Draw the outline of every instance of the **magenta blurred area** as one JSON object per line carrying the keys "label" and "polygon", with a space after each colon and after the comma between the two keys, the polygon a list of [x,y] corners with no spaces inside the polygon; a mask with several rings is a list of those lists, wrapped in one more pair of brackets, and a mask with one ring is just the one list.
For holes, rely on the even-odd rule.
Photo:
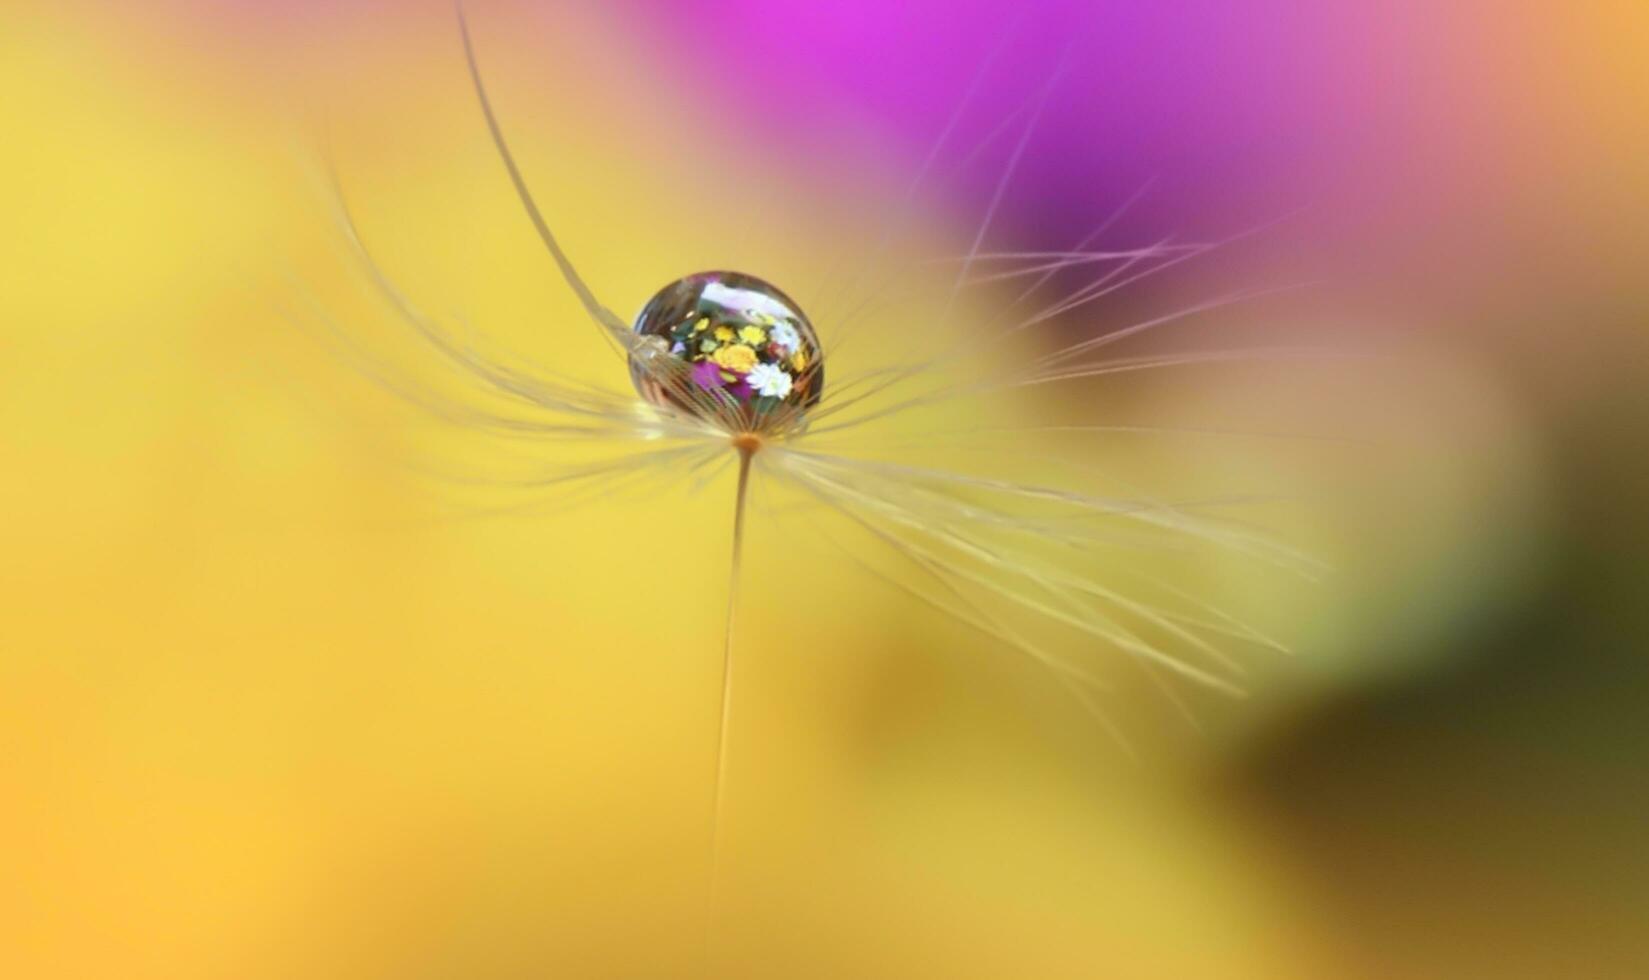
{"label": "magenta blurred area", "polygon": [[[1078,0],[1036,0],[1020,4],[966,2],[778,4],[744,0],[626,6],[624,21],[651,45],[650,71],[690,81],[717,114],[729,114],[780,144],[818,146],[857,126],[870,129],[901,157],[918,158],[966,102],[954,140],[965,148],[1017,113],[1036,112],[1040,118],[1016,180],[1037,193],[1021,195],[1007,219],[1035,236],[1080,234],[1125,195],[1155,177],[1163,191],[1136,212],[1141,226],[1177,225],[1215,210],[1275,210],[1312,202],[1333,211],[1369,208],[1393,194],[1461,186],[1463,177],[1505,154],[1514,122],[1529,117],[1530,104],[1502,96],[1522,61],[1499,41],[1515,26],[1515,12],[1418,4],[1342,5],[1192,2],[1096,5]],[[971,190],[988,195],[995,174],[980,173]]]}
{"label": "magenta blurred area", "polygon": [[[913,169],[947,129],[949,147],[970,148],[1008,124],[999,151],[1018,138],[1018,121],[1038,116],[998,214],[996,228],[1024,247],[1063,247],[1099,223],[1136,190],[1151,187],[1116,227],[1138,235],[1218,233],[1292,214],[1298,240],[1333,256],[1336,274],[1454,301],[1467,294],[1488,305],[1505,296],[1507,270],[1536,274],[1526,289],[1573,288],[1563,277],[1604,275],[1626,241],[1642,245],[1642,218],[1649,180],[1628,161],[1640,159],[1646,136],[1630,107],[1646,90],[1640,47],[1642,23],[1629,4],[1597,7],[1586,17],[1531,3],[1427,3],[1335,4],[1183,2],[1120,4],[1041,0],[1017,3],[851,0],[822,4],[688,0],[670,4],[620,4],[612,15],[644,45],[645,72],[691,87],[718,125],[732,126],[788,162],[814,160],[827,171],[843,139],[865,138],[894,165]],[[991,199],[1004,166],[1000,151],[953,176],[953,203],[972,217]]]}

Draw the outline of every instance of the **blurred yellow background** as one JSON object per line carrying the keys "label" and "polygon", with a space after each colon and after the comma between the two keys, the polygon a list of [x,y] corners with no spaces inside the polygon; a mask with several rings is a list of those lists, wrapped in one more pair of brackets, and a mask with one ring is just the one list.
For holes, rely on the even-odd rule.
{"label": "blurred yellow background", "polygon": [[[374,247],[423,303],[580,374],[626,381],[537,247],[480,125],[447,5],[169,3],[10,3],[0,17],[0,215],[0,745],[0,974],[9,977],[667,977],[704,975],[704,884],[730,496],[724,485],[477,516],[406,462],[466,449],[420,427],[290,315],[311,299],[384,345],[394,341],[352,277],[315,172],[330,151]],[[1219,708],[1200,737],[1122,709],[1146,760],[1134,766],[1030,669],[854,569],[756,519],[743,604],[717,975],[764,977],[1627,977],[1649,972],[1642,604],[1645,317],[1644,16],[1626,7],[1556,23],[1479,4],[1492,30],[1454,67],[1490,78],[1476,98],[1499,121],[1497,170],[1454,175],[1457,205],[1422,240],[1396,239],[1346,292],[1333,332],[1396,323],[1395,359],[1305,380],[1253,412],[1286,414],[1300,397],[1334,420],[1401,441],[1355,465],[1342,453],[1217,451],[1177,475],[1262,477],[1309,499],[1294,528],[1344,571],[1314,593],[1226,582],[1233,599],[1296,639],[1298,662],[1266,668],[1250,704]],[[810,280],[856,241],[899,175],[867,132],[842,129],[843,164],[791,170],[733,129],[706,141],[702,101],[643,64],[642,7],[477,5],[477,41],[520,156],[585,274],[623,315],[671,277],[706,267],[754,268],[777,283]],[[1167,377],[1138,396],[1169,419],[1251,396]],[[972,216],[935,216],[922,233],[939,251],[964,249]]]}

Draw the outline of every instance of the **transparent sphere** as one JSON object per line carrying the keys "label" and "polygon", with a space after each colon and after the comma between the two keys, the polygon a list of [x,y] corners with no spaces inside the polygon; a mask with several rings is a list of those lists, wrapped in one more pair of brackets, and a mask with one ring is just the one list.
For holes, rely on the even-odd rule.
{"label": "transparent sphere", "polygon": [[[735,272],[717,271],[690,275],[665,286],[644,306],[633,328],[648,341],[631,356],[631,375],[638,391],[648,402],[705,417],[730,418],[755,431],[781,419],[792,421],[821,398],[823,379],[821,350],[815,330],[795,302],[773,285],[756,277]],[[682,362],[662,370],[657,361],[667,356]]]}

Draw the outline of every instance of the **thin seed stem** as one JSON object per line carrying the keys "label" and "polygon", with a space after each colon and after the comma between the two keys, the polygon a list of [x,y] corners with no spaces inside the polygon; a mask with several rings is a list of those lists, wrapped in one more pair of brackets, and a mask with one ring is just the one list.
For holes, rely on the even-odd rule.
{"label": "thin seed stem", "polygon": [[[756,450],[752,445],[736,445],[739,460],[732,539],[731,564],[726,618],[719,719],[717,731],[717,758],[715,775],[709,862],[709,896],[707,916],[707,934],[713,935],[718,892],[721,840],[721,818],[725,794],[728,734],[732,700],[734,626],[742,553],[744,522],[751,464]],[[714,949],[707,938],[707,947]]]}

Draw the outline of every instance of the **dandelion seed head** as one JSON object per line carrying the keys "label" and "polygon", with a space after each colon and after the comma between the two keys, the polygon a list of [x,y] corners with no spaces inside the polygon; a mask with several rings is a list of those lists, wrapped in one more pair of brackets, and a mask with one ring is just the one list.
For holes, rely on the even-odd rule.
{"label": "dandelion seed head", "polygon": [[[665,286],[645,305],[633,326],[640,339],[630,354],[631,377],[641,398],[662,410],[687,415],[738,435],[747,433],[776,437],[799,432],[824,391],[820,343],[812,324],[790,297],[768,282],[744,273],[717,271],[690,275]],[[663,381],[671,374],[680,375],[684,366],[690,385],[668,384]]]}
{"label": "dandelion seed head", "polygon": [[[922,605],[1037,667],[1122,741],[1114,716],[1144,691],[1154,707],[1165,701],[1195,727],[1198,694],[1237,698],[1255,686],[1248,665],[1290,649],[1266,621],[1250,624],[1252,583],[1281,572],[1316,581],[1324,563],[1271,535],[1265,481],[1191,479],[1213,431],[1231,428],[1223,413],[1164,426],[1135,413],[1158,370],[1240,364],[1249,353],[1214,316],[1270,293],[1264,288],[1226,289],[1187,304],[1156,308],[1141,288],[1164,289],[1166,276],[1247,233],[1207,242],[1165,238],[1107,245],[1108,229],[1145,190],[1121,200],[1112,216],[1076,243],[1033,252],[1001,251],[993,242],[993,219],[1035,122],[1034,111],[1002,122],[980,149],[1005,159],[996,194],[966,243],[926,232],[915,186],[897,207],[869,208],[887,229],[847,229],[836,260],[791,262],[770,246],[746,253],[796,286],[818,320],[771,282],[722,267],[671,280],[628,323],[608,306],[613,284],[585,279],[558,235],[558,209],[540,209],[489,99],[466,31],[465,52],[487,131],[528,221],[589,322],[557,324],[549,361],[492,343],[484,330],[422,307],[373,257],[333,174],[344,240],[373,293],[445,373],[424,379],[360,356],[371,375],[454,429],[462,486],[510,493],[493,511],[580,507],[621,497],[651,501],[675,487],[690,495],[733,479],[733,543],[723,647],[723,684],[730,671],[745,519],[783,527],[785,574],[756,576],[774,582],[845,558],[856,573]],[[588,370],[572,362],[569,337],[589,326],[619,360]],[[1217,350],[1186,349],[1195,328],[1222,331]],[[657,269],[693,268],[691,255],[671,254]],[[628,372],[635,393],[612,389],[616,369]],[[828,351],[833,385],[824,388],[822,366]]]}

